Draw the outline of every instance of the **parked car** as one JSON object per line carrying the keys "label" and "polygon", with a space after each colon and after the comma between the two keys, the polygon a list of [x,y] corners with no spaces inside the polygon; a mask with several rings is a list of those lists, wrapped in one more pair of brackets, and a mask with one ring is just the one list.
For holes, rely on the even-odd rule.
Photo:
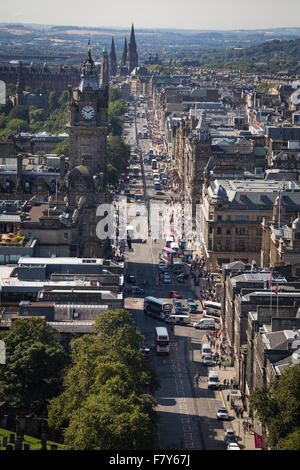
{"label": "parked car", "polygon": [[136,279],[134,275],[127,275],[126,280],[128,283],[134,284],[136,281]]}
{"label": "parked car", "polygon": [[189,310],[192,312],[196,311],[198,308],[198,306],[196,302],[191,298],[189,298],[188,301],[187,300]]}
{"label": "parked car", "polygon": [[132,294],[141,295],[145,294],[144,293],[144,289],[140,288],[142,287],[136,286],[132,286],[131,288]]}
{"label": "parked car", "polygon": [[224,440],[225,446],[228,446],[229,444],[236,443],[236,436],[234,435],[228,435]]}
{"label": "parked car", "polygon": [[211,365],[212,361],[212,359],[211,355],[204,355],[203,358],[203,365],[207,366]]}
{"label": "parked car", "polygon": [[227,409],[223,407],[219,407],[217,413],[217,419],[225,420],[229,417]]}
{"label": "parked car", "polygon": [[145,346],[142,350],[145,360],[148,362],[150,361],[150,348],[146,347]]}
{"label": "parked car", "polygon": [[231,443],[227,446],[227,450],[241,450],[237,443]]}
{"label": "parked car", "polygon": [[232,429],[226,429],[224,435],[224,441],[225,441],[230,438],[231,440],[231,438],[235,438],[235,431]]}
{"label": "parked car", "polygon": [[169,297],[172,298],[178,299],[182,299],[182,295],[180,294],[176,291],[170,291],[169,293]]}
{"label": "parked car", "polygon": [[177,279],[179,283],[184,283],[185,278],[184,275],[185,274],[180,274],[176,276]]}

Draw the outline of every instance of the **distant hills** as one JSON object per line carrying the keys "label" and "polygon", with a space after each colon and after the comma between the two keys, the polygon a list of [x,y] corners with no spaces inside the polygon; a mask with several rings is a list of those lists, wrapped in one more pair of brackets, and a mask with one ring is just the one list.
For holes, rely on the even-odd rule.
{"label": "distant hills", "polygon": [[[151,29],[140,29],[135,24],[136,39],[140,58],[145,59],[149,53],[158,53],[159,59],[164,63],[178,59],[187,65],[192,64],[196,65],[201,64],[223,68],[236,68],[246,71],[268,72],[272,73],[287,69],[293,73],[300,73],[298,61],[300,44],[300,28],[279,28],[264,30],[233,30],[229,31],[209,30]],[[99,60],[104,46],[110,49],[111,39],[113,36],[118,59],[122,54],[125,36],[129,38],[131,24],[126,28],[87,28],[69,25],[63,26],[49,25],[15,24],[0,23],[0,61],[21,59],[25,61],[37,61],[41,60],[49,62],[78,63],[86,54],[88,39],[90,34],[93,54]]]}
{"label": "distant hills", "polygon": [[290,40],[281,40],[277,39],[253,46],[245,48],[234,48],[219,50],[213,49],[201,54],[200,59],[201,63],[206,65],[223,68],[238,69],[247,72],[270,73],[277,73],[281,71],[287,71],[291,74],[297,75],[300,74],[300,38]]}

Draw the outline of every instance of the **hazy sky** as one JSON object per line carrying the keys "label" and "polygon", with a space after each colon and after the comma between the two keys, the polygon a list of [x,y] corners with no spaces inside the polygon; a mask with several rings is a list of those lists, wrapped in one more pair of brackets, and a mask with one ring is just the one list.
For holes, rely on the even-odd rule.
{"label": "hazy sky", "polygon": [[17,22],[46,24],[109,27],[124,27],[129,28],[133,20],[136,29],[143,28],[219,29],[267,29],[277,27],[300,26],[300,0],[105,0],[12,0],[2,1],[1,9],[0,22]]}

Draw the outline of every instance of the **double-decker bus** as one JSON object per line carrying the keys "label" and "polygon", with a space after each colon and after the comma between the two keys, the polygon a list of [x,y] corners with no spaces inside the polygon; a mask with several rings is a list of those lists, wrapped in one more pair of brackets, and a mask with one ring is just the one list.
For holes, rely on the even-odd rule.
{"label": "double-decker bus", "polygon": [[149,296],[144,298],[144,313],[158,319],[164,320],[166,315],[170,314],[172,310],[172,303],[166,302],[154,297]]}
{"label": "double-decker bus", "polygon": [[212,313],[220,314],[221,312],[221,303],[217,302],[209,301],[204,301],[203,305],[203,309],[209,311],[214,312]]}
{"label": "double-decker bus", "polygon": [[169,343],[169,337],[168,332],[166,327],[156,327],[155,330],[155,340],[156,354],[159,355],[168,355],[170,350]]}
{"label": "double-decker bus", "polygon": [[173,262],[173,259],[174,255],[177,255],[176,251],[172,250],[171,248],[165,247],[161,250],[160,258],[166,265],[171,266],[172,266]]}

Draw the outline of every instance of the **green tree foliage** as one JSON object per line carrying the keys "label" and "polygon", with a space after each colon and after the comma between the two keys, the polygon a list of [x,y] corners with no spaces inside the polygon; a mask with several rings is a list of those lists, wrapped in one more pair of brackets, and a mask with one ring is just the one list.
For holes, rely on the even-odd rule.
{"label": "green tree foliage", "polygon": [[25,121],[29,124],[30,119],[29,114],[29,110],[28,106],[22,105],[17,105],[11,110],[8,116],[9,121],[15,119],[19,119]]}
{"label": "green tree foliage", "polygon": [[[108,111],[108,122],[109,128],[111,135],[116,136],[121,136],[123,128],[124,122],[124,115],[127,110],[126,102],[122,99],[117,99],[113,101],[109,100]],[[116,93],[115,96],[116,98]]]}
{"label": "green tree foliage", "polygon": [[60,142],[56,147],[53,153],[60,155],[70,156],[69,155],[69,140],[67,137],[66,139]]}
{"label": "green tree foliage", "polygon": [[107,141],[107,158],[108,164],[107,168],[108,172],[108,182],[112,184],[116,183],[121,173],[124,172],[128,164],[130,156],[130,146],[123,141],[121,137],[115,136],[108,136]]}
{"label": "green tree foliage", "polygon": [[62,394],[51,401],[49,408],[49,424],[57,429],[64,427],[64,433],[65,443],[69,449],[80,450],[153,449],[156,443],[157,431],[157,423],[154,408],[156,403],[151,395],[143,393],[145,383],[149,381],[151,392],[158,388],[158,380],[152,367],[145,361],[140,349],[143,345],[143,336],[133,328],[133,318],[126,310],[113,310],[100,315],[96,320],[93,335],[85,335],[71,342],[72,356],[72,364],[64,378],[64,390]]}
{"label": "green tree foliage", "polygon": [[17,131],[18,130],[23,132],[27,132],[30,131],[30,127],[26,121],[21,119],[13,119],[9,121],[8,122],[6,126],[0,133],[1,136],[5,136],[14,135]]}
{"label": "green tree foliage", "polygon": [[[268,435],[268,442],[271,447],[279,447],[281,444],[286,445],[291,445],[291,443],[299,442],[300,420],[300,365],[292,365],[284,372],[280,378],[261,388],[254,389],[251,394],[251,404],[256,412],[258,417],[262,424],[266,427]],[[299,445],[297,450],[300,450]]]}
{"label": "green tree foliage", "polygon": [[9,331],[4,337],[6,348],[6,364],[1,366],[0,371],[0,395],[3,400],[7,400],[12,404],[16,406],[35,407],[41,408],[45,406],[48,400],[57,395],[61,390],[61,373],[67,362],[67,356],[59,342],[57,331],[40,318],[27,318],[14,321]]}
{"label": "green tree foliage", "polygon": [[122,97],[120,88],[116,87],[110,87],[109,90],[109,102],[113,102],[121,99],[121,97]]}
{"label": "green tree foliage", "polygon": [[57,109],[59,105],[59,102],[57,94],[55,90],[54,90],[50,92],[48,99],[48,105],[50,113],[51,113]]}

